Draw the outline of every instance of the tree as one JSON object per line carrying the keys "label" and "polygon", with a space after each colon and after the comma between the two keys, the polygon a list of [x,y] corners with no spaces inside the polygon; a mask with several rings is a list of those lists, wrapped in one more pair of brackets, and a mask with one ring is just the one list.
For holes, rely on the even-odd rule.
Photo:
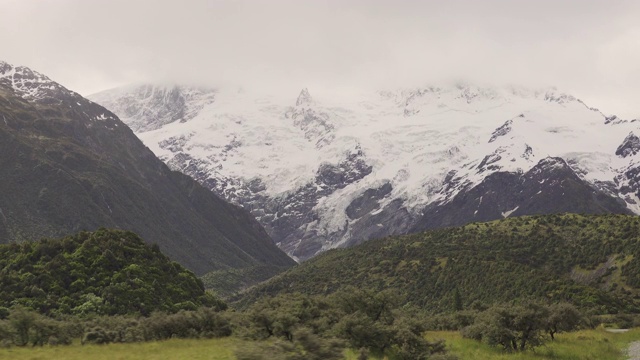
{"label": "tree", "polygon": [[505,350],[516,351],[521,351],[541,345],[543,342],[543,334],[546,329],[547,322],[549,317],[549,309],[541,304],[534,302],[530,302],[520,305],[499,305],[491,308],[478,316],[475,323],[467,328],[463,329],[463,336],[484,341],[491,345],[501,345]]}
{"label": "tree", "polygon": [[462,299],[459,291],[458,288],[455,288],[453,296],[453,310],[455,311],[459,311],[463,310],[463,308]]}
{"label": "tree", "polygon": [[14,331],[15,335],[14,343],[19,346],[24,346],[28,344],[30,339],[30,334],[32,331],[35,323],[37,319],[37,314],[24,308],[20,306],[15,306],[12,310],[8,318],[10,324]]}
{"label": "tree", "polygon": [[579,311],[572,305],[568,303],[560,303],[549,306],[549,315],[546,322],[546,331],[554,341],[556,333],[571,331],[577,329],[582,322],[582,317]]}

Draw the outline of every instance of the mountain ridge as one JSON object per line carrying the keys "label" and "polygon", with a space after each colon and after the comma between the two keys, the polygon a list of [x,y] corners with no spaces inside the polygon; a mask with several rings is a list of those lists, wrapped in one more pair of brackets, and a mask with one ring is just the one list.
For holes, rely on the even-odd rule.
{"label": "mountain ridge", "polygon": [[[448,222],[437,223],[427,219],[435,207],[443,207],[477,187],[494,188],[486,183],[493,173],[525,174],[549,158],[562,158],[568,170],[556,184],[580,178],[581,196],[580,201],[591,205],[555,206],[551,197],[539,202],[529,214],[551,211],[556,207],[564,211],[591,212],[640,213],[637,170],[640,158],[629,149],[627,158],[615,154],[631,132],[640,132],[637,122],[606,115],[573,96],[559,92],[554,88],[535,90],[519,87],[485,88],[464,84],[447,87],[430,87],[378,92],[347,99],[314,97],[306,87],[288,102],[274,96],[229,89],[215,89],[216,99],[203,107],[197,115],[183,122],[176,120],[149,131],[137,131],[138,136],[171,168],[188,174],[222,197],[251,211],[283,250],[302,261],[330,248],[344,246],[376,237],[405,233],[418,229],[447,226]],[[132,99],[131,92],[116,89],[90,97],[119,114],[123,111],[117,99]],[[461,212],[473,214],[459,221],[489,220],[479,208],[452,209],[450,205],[450,218]],[[511,203],[497,214],[527,215],[525,204]],[[152,118],[122,116],[125,122],[156,122]],[[546,185],[539,190],[553,190]],[[367,234],[363,240],[358,234]]]}
{"label": "mountain ridge", "polygon": [[115,114],[54,82],[45,76],[26,68],[0,63],[0,135],[2,174],[0,202],[0,242],[26,241],[43,237],[60,237],[83,230],[94,230],[100,227],[119,228],[134,231],[144,239],[156,241],[167,254],[197,274],[218,270],[270,265],[285,268],[295,263],[278,249],[261,226],[241,208],[227,203],[184,174],[172,171],[153,154]]}

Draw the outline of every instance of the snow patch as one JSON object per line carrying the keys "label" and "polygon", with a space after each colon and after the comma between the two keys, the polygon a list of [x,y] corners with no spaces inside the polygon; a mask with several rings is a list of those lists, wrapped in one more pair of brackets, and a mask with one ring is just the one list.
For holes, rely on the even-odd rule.
{"label": "snow patch", "polygon": [[509,216],[519,208],[519,206],[516,206],[514,209],[504,212],[501,213],[502,217],[505,218],[509,217]]}

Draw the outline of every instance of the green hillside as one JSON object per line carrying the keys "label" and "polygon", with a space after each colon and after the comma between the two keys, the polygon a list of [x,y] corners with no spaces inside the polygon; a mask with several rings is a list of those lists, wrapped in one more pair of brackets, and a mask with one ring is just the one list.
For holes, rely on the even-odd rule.
{"label": "green hillside", "polygon": [[584,309],[592,309],[599,313],[640,312],[640,218],[626,215],[583,215],[568,214],[514,218],[370,241],[354,248],[331,250],[283,273],[233,299],[240,308],[259,298],[284,293],[329,294],[349,286],[373,290],[394,289],[403,297],[405,302],[435,312],[442,312],[521,299],[538,299],[556,302],[568,301]]}
{"label": "green hillside", "polygon": [[85,232],[59,239],[45,239],[34,242],[15,243],[0,246],[0,307],[24,306],[45,314],[74,314],[78,315],[95,314],[113,315],[118,314],[138,314],[147,315],[154,311],[174,312],[180,309],[194,309],[198,306],[225,306],[211,295],[205,292],[202,282],[191,272],[161,253],[158,246],[148,245],[134,233],[116,230],[101,229],[93,233]]}

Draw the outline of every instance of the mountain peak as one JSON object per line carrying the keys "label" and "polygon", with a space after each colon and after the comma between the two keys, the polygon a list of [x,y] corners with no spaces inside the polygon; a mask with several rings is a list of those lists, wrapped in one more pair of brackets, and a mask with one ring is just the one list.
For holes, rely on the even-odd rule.
{"label": "mountain peak", "polygon": [[1,60],[0,61],[0,74],[4,74],[4,73],[12,68],[13,67],[9,64]]}
{"label": "mountain peak", "polygon": [[[217,105],[205,107],[192,121],[182,117],[160,131],[135,130],[150,148],[162,157],[172,169],[182,171],[196,178],[220,196],[250,209],[280,246],[294,256],[303,260],[332,247],[353,245],[366,239],[398,234],[420,226],[448,226],[452,216],[461,223],[551,211],[626,211],[624,206],[640,214],[640,201],[635,197],[640,186],[640,175],[635,179],[635,162],[640,155],[621,158],[613,153],[630,131],[638,132],[634,123],[604,124],[605,115],[552,88],[537,88],[443,84],[343,96],[336,92],[324,94],[321,100],[314,100],[308,88],[299,87],[297,100],[250,93],[238,97],[234,89],[221,89]],[[121,97],[115,101],[128,106],[114,108],[114,112],[145,126],[159,124],[145,96]],[[599,205],[600,197],[592,198],[591,187],[615,198],[604,207]],[[567,189],[573,183],[579,184],[571,196]],[[187,98],[183,109],[196,102]],[[353,148],[361,149],[362,155],[354,156]],[[502,189],[513,192],[507,200]],[[572,207],[575,199],[580,201],[580,207]],[[142,109],[129,116],[131,108]],[[249,121],[258,115],[261,121]],[[526,196],[519,193],[526,188]]]}
{"label": "mountain peak", "polygon": [[568,166],[565,160],[559,157],[555,157],[549,156],[539,161],[536,167],[540,167],[548,169],[559,169],[568,168]]}
{"label": "mountain peak", "polygon": [[[124,123],[108,110],[63,87],[41,74],[21,66],[2,66],[0,77],[0,160],[7,175],[0,183],[0,202],[8,220],[0,223],[0,243],[63,235],[83,229],[94,229],[100,226],[129,229],[148,241],[157,242],[169,256],[198,274],[220,269],[247,268],[263,265],[285,267],[293,265],[293,261],[277,248],[266,232],[249,213],[239,207],[228,204],[187,176],[172,171],[144,145]],[[165,96],[173,96],[170,90]]]}
{"label": "mountain peak", "polygon": [[313,103],[313,99],[310,94],[308,90],[308,88],[303,88],[300,93],[298,97],[296,102],[296,106],[310,105]]}
{"label": "mountain peak", "polygon": [[624,158],[628,156],[635,155],[640,151],[640,139],[631,131],[628,136],[624,139],[622,143],[617,149],[615,153],[618,156]]}
{"label": "mountain peak", "polygon": [[[145,132],[155,130],[165,125],[178,121],[183,123],[192,120],[205,107],[215,102],[218,93],[217,89],[201,86],[154,83],[143,83],[120,88],[112,89],[93,94],[88,98],[119,114],[119,118],[125,122],[134,132]],[[146,121],[135,121],[142,116]]]}
{"label": "mountain peak", "polygon": [[0,85],[4,85],[14,90],[18,95],[24,99],[32,99],[41,102],[46,102],[59,103],[59,97],[71,96],[78,100],[80,96],[61,85],[53,81],[48,77],[25,66],[15,66],[0,60]]}

